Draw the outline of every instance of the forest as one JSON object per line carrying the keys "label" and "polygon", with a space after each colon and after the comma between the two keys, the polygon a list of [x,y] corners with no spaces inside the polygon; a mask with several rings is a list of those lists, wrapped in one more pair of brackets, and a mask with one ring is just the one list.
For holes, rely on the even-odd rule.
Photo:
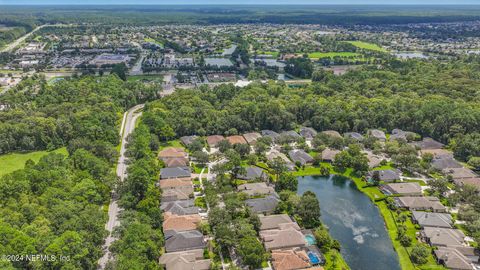
{"label": "forest", "polygon": [[[105,225],[111,189],[117,180],[113,167],[117,157],[116,146],[119,142],[119,128],[123,112],[128,108],[145,100],[157,98],[158,89],[154,87],[146,87],[140,84],[124,82],[116,76],[96,78],[88,76],[63,80],[50,86],[43,77],[34,77],[26,80],[19,86],[1,97],[0,103],[8,105],[7,110],[0,113],[1,152],[53,149],[63,146],[67,146],[68,156],[52,153],[45,156],[36,164],[30,160],[26,162],[25,168],[6,175],[0,179],[0,254],[47,254],[56,256],[57,260],[37,261],[0,261],[0,269],[95,269],[98,259],[102,254],[101,247],[106,236]],[[60,255],[70,259],[60,261]]]}

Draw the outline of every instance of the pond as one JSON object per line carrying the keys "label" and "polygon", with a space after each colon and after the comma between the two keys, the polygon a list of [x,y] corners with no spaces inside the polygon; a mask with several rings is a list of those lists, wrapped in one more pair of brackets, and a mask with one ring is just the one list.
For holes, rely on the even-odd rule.
{"label": "pond", "polygon": [[329,229],[331,235],[340,242],[342,255],[351,269],[358,270],[400,270],[397,254],[393,248],[392,244],[385,227],[383,219],[376,206],[372,203],[368,197],[357,189],[355,183],[347,178],[339,176],[320,177],[318,176],[306,176],[304,177],[299,177],[298,193],[302,194],[306,191],[310,190],[316,194],[320,204],[321,212],[321,220]]}

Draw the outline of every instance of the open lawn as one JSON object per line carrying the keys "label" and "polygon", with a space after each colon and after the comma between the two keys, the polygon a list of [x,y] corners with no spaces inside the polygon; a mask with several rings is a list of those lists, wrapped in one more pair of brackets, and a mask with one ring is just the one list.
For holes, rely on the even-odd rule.
{"label": "open lawn", "polygon": [[346,262],[344,260],[340,253],[334,249],[330,250],[324,254],[326,261],[324,268],[324,269],[333,270],[346,270],[350,269]]}
{"label": "open lawn", "polygon": [[352,52],[314,52],[308,54],[308,57],[312,59],[329,58],[339,57],[344,58],[358,58],[360,59],[364,57],[361,54]]}
{"label": "open lawn", "polygon": [[151,38],[147,37],[149,38],[144,38],[144,41],[147,42],[154,43],[162,47],[164,47],[164,44],[163,43],[156,40],[152,38]]}
{"label": "open lawn", "polygon": [[279,52],[273,51],[259,51],[258,50],[257,55],[270,55],[275,58],[278,58],[279,54]]}
{"label": "open lawn", "polygon": [[161,82],[163,81],[163,77],[162,75],[154,74],[148,75],[132,75],[127,77],[127,81],[146,81],[151,82],[155,81],[157,82]]}
{"label": "open lawn", "polygon": [[63,154],[67,156],[68,154],[66,148],[61,148],[50,152],[44,151],[40,151],[25,153],[13,153],[0,156],[0,177],[4,175],[20,169],[24,168],[25,162],[30,159],[37,163],[41,158],[49,153],[59,153]]}
{"label": "open lawn", "polygon": [[362,49],[375,51],[382,52],[387,52],[387,50],[377,45],[377,44],[365,42],[359,41],[346,41],[349,43],[353,45],[358,48]]}
{"label": "open lawn", "polygon": [[181,144],[180,140],[173,140],[171,141],[165,142],[161,142],[160,145],[159,150],[163,150],[164,148],[171,147],[178,147],[183,148],[185,147]]}

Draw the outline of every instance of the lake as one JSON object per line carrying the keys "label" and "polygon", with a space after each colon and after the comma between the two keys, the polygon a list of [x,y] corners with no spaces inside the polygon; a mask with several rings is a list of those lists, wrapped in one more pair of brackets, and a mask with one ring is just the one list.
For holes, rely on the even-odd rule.
{"label": "lake", "polygon": [[400,270],[397,254],[393,248],[392,244],[385,227],[383,219],[377,207],[372,203],[368,197],[357,189],[355,183],[347,178],[339,176],[322,177],[318,176],[307,176],[303,177],[299,177],[298,193],[302,194],[309,189],[316,194],[320,204],[321,212],[321,220],[329,229],[331,235],[340,242],[342,255],[352,270]]}

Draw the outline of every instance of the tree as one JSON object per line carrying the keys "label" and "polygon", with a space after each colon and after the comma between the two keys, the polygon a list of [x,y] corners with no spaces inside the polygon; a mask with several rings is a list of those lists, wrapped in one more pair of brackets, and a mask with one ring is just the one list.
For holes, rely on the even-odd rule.
{"label": "tree", "polygon": [[111,72],[112,74],[116,74],[121,80],[126,81],[128,70],[127,65],[126,67],[125,63],[121,63],[119,64],[115,64],[112,69]]}
{"label": "tree", "polygon": [[278,158],[275,158],[271,161],[268,162],[268,165],[271,170],[272,170],[276,177],[276,179],[279,179],[279,176],[287,170],[285,163],[280,157],[276,157]]}
{"label": "tree", "polygon": [[446,193],[449,189],[448,185],[448,181],[444,178],[440,178],[442,179],[433,179],[429,181],[428,182],[428,183],[433,194],[438,195],[436,196],[444,197]]}
{"label": "tree", "polygon": [[320,226],[315,229],[314,234],[316,241],[318,247],[324,252],[326,252],[331,249],[333,241],[327,229],[322,226]]}
{"label": "tree", "polygon": [[240,255],[242,259],[243,263],[249,267],[249,269],[256,269],[260,267],[264,258],[265,252],[263,246],[257,238],[253,236],[249,236],[251,237],[246,237],[240,240],[237,251]]}
{"label": "tree", "polygon": [[275,184],[275,188],[277,192],[279,192],[283,190],[297,191],[298,183],[298,179],[292,174],[282,173],[279,178]]}
{"label": "tree", "polygon": [[475,170],[480,171],[480,157],[471,157],[468,161],[468,165],[472,166]]}
{"label": "tree", "polygon": [[310,191],[306,191],[301,197],[299,202],[296,206],[295,212],[300,219],[302,225],[306,228],[314,228],[320,224],[320,208],[318,200],[315,194]]}
{"label": "tree", "polygon": [[414,262],[416,264],[425,264],[428,260],[429,250],[428,246],[427,248],[424,244],[417,244],[412,248],[410,256],[413,263]]}
{"label": "tree", "polygon": [[218,142],[217,146],[220,152],[223,153],[227,152],[227,150],[232,149],[232,147],[231,143],[227,140],[220,140],[222,141]]}

